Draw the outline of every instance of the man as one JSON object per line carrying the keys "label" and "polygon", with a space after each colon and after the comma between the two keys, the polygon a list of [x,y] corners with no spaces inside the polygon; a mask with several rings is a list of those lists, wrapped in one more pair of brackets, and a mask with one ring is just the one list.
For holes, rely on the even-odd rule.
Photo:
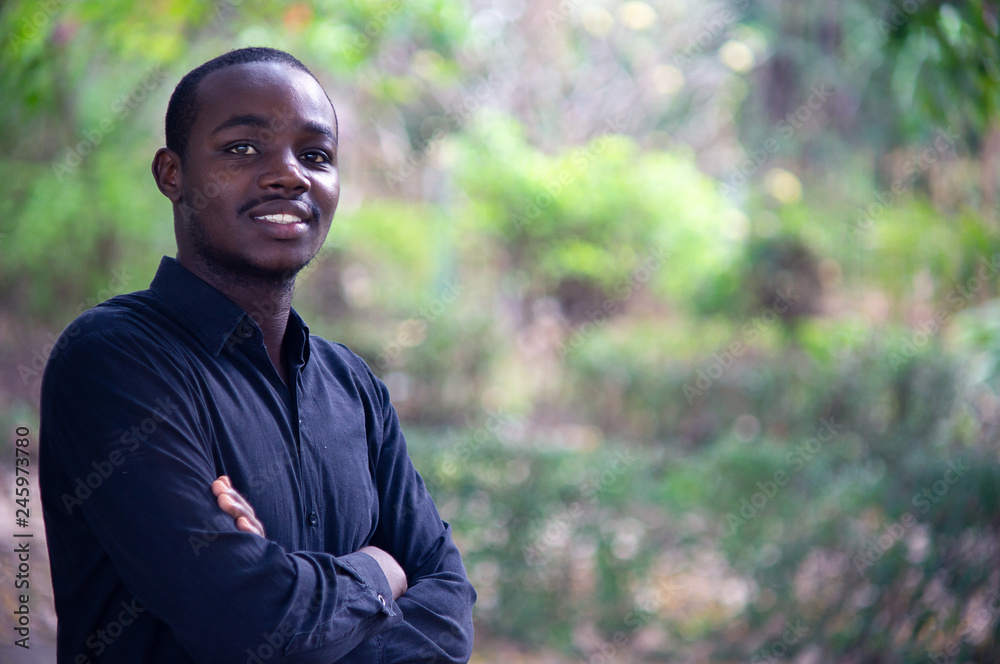
{"label": "man", "polygon": [[43,379],[40,456],[42,496],[59,624],[59,663],[426,662],[468,661],[472,644],[471,608],[476,598],[449,532],[411,463],[386,388],[348,348],[311,335],[291,305],[295,275],[316,255],[328,232],[339,196],[337,119],[331,101],[304,64],[282,51],[256,48],[232,51],[193,70],[176,86],[166,113],[166,147],[157,151],[151,168],[159,190],[173,203],[177,259],[164,258],[149,290],[111,299],[76,319],[68,342],[49,362]]}

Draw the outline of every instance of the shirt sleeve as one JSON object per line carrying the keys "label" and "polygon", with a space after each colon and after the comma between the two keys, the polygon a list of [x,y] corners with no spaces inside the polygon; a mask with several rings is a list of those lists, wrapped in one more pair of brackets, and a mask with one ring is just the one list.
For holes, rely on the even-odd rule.
{"label": "shirt sleeve", "polygon": [[[471,656],[473,641],[472,609],[477,595],[468,578],[459,552],[452,539],[450,526],[442,520],[421,478],[409,458],[404,437],[385,385],[369,371],[375,390],[382,435],[374,455],[380,509],[380,517],[371,544],[387,551],[398,561],[406,573],[409,588],[397,602],[404,620],[379,636],[385,663],[413,662],[438,663],[467,662]],[[349,656],[344,662],[355,661]]]}
{"label": "shirt sleeve", "polygon": [[398,624],[402,617],[380,568],[372,558],[360,552],[338,557],[319,552],[286,551],[273,542],[236,529],[232,519],[220,511],[210,487],[215,475],[207,410],[191,372],[181,358],[141,335],[109,329],[84,335],[57,355],[47,368],[42,388],[42,446],[49,446],[66,478],[93,478],[96,469],[102,481],[81,501],[63,501],[60,514],[91,530],[109,557],[123,584],[151,614],[169,626],[176,639],[195,661],[215,664],[248,661],[248,652],[271,652],[268,662],[333,662],[367,640]]}

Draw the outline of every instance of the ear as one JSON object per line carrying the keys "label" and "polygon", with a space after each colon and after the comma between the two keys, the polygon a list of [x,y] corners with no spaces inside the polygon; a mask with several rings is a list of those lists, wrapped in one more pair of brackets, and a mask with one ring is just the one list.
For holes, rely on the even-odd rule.
{"label": "ear", "polygon": [[156,151],[151,167],[153,177],[161,193],[175,204],[181,200],[181,185],[183,175],[181,169],[179,156],[173,151],[164,147]]}

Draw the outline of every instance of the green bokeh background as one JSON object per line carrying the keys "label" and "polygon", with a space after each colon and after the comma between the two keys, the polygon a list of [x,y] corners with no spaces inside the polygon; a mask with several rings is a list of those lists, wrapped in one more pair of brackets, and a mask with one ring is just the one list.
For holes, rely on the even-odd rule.
{"label": "green bokeh background", "polygon": [[[416,462],[458,542],[478,591],[476,662],[1000,661],[1000,486],[998,482],[1000,317],[1000,45],[997,2],[760,0],[539,1],[115,1],[11,0],[0,8],[0,423],[10,444],[0,463],[5,488],[13,486],[13,429],[24,424],[36,435],[40,371],[57,335],[80,311],[112,295],[147,287],[161,256],[174,250],[170,210],[148,175],[169,93],[185,71],[230,48],[261,44],[290,50],[318,75],[339,110],[342,198],[326,248],[300,279],[295,302],[315,333],[346,343],[365,358],[390,387]],[[33,567],[33,650],[10,648],[13,558],[1,553],[0,661],[53,662],[54,613],[42,558]],[[4,489],[2,516],[13,518],[12,492]],[[37,500],[32,526],[43,535]]]}

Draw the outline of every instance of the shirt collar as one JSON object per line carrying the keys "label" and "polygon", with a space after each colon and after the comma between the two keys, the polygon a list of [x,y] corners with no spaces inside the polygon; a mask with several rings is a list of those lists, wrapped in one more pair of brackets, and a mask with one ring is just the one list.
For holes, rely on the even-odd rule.
{"label": "shirt collar", "polygon": [[286,333],[286,341],[287,349],[293,361],[304,367],[308,362],[310,354],[309,333],[309,329],[295,309],[291,308],[290,313],[288,329]]}
{"label": "shirt collar", "polygon": [[[217,356],[234,335],[243,339],[253,335],[263,344],[262,334],[258,326],[246,312],[221,292],[191,272],[172,257],[163,256],[149,289],[159,295],[195,335],[213,356]],[[286,336],[287,350],[304,365],[309,359],[309,329],[294,308],[290,312],[288,332]]]}

